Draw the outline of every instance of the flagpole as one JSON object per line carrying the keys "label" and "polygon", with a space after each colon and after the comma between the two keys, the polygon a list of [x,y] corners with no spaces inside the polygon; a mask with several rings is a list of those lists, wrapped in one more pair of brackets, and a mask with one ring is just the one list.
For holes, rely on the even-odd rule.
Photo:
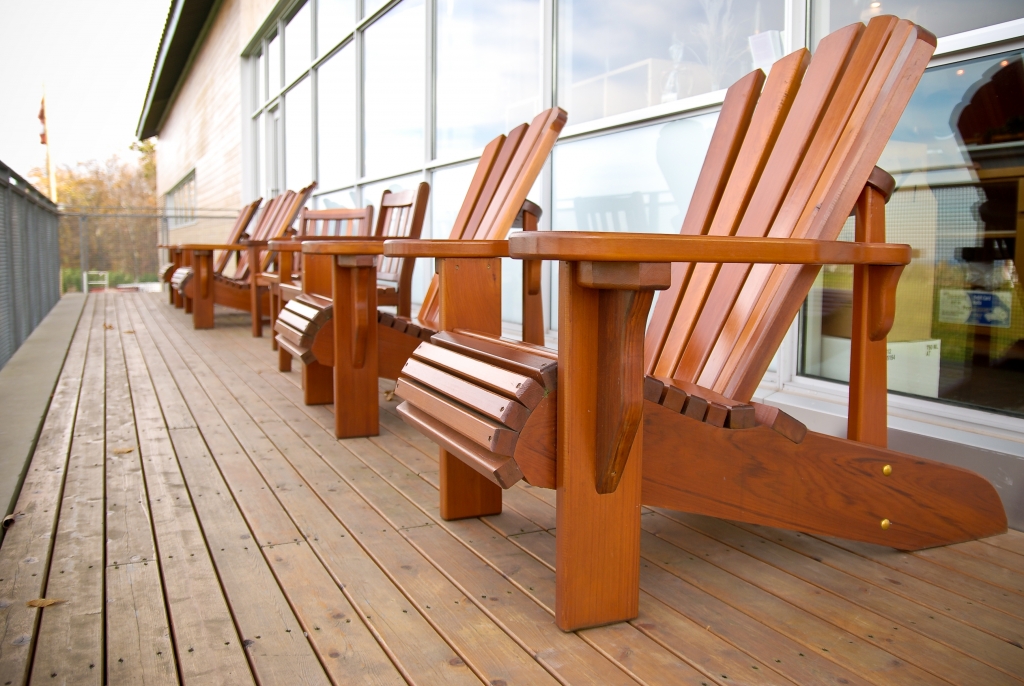
{"label": "flagpole", "polygon": [[49,183],[50,198],[53,203],[57,205],[58,199],[54,169],[54,164],[51,152],[50,139],[48,129],[48,123],[46,114],[45,93],[45,85],[44,87],[40,113],[39,117],[43,126],[42,138],[46,148],[46,155],[47,171]]}

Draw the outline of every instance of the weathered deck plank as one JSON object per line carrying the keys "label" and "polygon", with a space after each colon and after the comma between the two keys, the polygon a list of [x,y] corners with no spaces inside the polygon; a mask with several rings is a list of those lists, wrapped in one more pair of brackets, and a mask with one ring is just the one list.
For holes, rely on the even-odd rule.
{"label": "weathered deck plank", "polygon": [[[630,622],[568,634],[553,626],[555,526],[553,493],[521,484],[506,492],[502,515],[446,523],[439,515],[436,447],[397,418],[395,398],[380,397],[381,436],[335,441],[332,406],[304,406],[297,373],[279,373],[266,339],[251,339],[247,318],[229,315],[215,331],[192,331],[190,320],[150,295],[91,296],[67,358],[20,500],[29,506],[0,547],[0,610],[7,631],[0,640],[0,683],[94,682],[315,684],[338,683],[493,684],[532,683],[761,684],[843,684],[1024,683],[1024,535],[1014,531],[991,539],[914,554],[646,508],[642,521],[640,617]],[[70,600],[43,610],[24,607],[24,600],[43,595]]]}
{"label": "weathered deck plank", "polygon": [[104,305],[105,368],[106,384],[104,397],[89,397],[87,401],[105,405],[106,444],[105,449],[106,481],[105,502],[106,570],[106,602],[105,606],[107,665],[107,682],[115,684],[176,684],[179,680],[178,669],[150,515],[150,504],[143,472],[125,361],[121,343],[121,329],[128,329],[128,323],[120,321],[115,304],[118,296],[103,295]]}
{"label": "weathered deck plank", "polygon": [[140,346],[156,390],[175,450],[220,579],[254,671],[265,686],[284,686],[297,683],[321,686],[330,683],[258,547],[251,544],[253,536],[221,475],[166,363],[157,350],[151,335],[135,308],[137,302],[129,301],[128,307]]}
{"label": "weathered deck plank", "polygon": [[[87,303],[61,377],[16,510],[26,513],[6,535],[0,565],[4,586],[12,572],[8,566],[15,554],[38,573],[18,573],[13,595],[4,588],[5,613],[10,613],[6,633],[0,643],[0,679],[22,684],[27,674],[31,634],[26,615],[40,616],[33,673],[81,683],[102,683],[104,668],[102,636],[103,616],[103,444],[103,403],[77,403],[81,392],[87,397],[102,394],[104,382],[103,320],[92,299]],[[45,609],[25,608],[26,600],[44,595],[68,601]],[[17,677],[8,659],[17,650],[22,674]],[[45,548],[52,539],[53,545],[50,563]],[[19,614],[22,621],[9,621]],[[51,537],[50,532],[56,523],[56,533]],[[31,593],[26,586],[35,584]]]}

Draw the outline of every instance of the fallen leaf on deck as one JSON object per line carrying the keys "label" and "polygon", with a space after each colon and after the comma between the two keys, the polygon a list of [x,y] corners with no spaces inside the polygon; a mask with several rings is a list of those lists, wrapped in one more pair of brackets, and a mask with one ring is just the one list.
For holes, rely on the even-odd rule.
{"label": "fallen leaf on deck", "polygon": [[134,330],[128,329],[130,330],[124,330],[123,333],[128,334],[133,334],[135,333]]}
{"label": "fallen leaf on deck", "polygon": [[103,324],[104,329],[109,330],[111,330],[115,328],[114,326],[106,323]]}
{"label": "fallen leaf on deck", "polygon": [[127,448],[116,448],[111,452],[118,455],[128,454],[133,452],[133,448],[129,447]]}
{"label": "fallen leaf on deck", "polygon": [[2,523],[3,528],[6,529],[16,523],[17,519],[23,516],[23,513],[21,511],[10,514],[3,518]]}
{"label": "fallen leaf on deck", "polygon": [[385,391],[384,393],[385,401],[392,401],[394,397],[395,393],[394,391]]}
{"label": "fallen leaf on deck", "polygon": [[40,598],[27,601],[26,606],[31,607],[44,608],[52,605],[66,602],[66,599],[44,598]]}

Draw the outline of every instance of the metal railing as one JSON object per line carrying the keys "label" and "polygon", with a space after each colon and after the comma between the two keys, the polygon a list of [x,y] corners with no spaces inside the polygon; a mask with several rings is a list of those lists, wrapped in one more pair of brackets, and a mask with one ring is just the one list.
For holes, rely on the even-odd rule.
{"label": "metal railing", "polygon": [[0,367],[1,369],[60,298],[60,264],[58,230],[59,217],[57,207],[27,181],[0,161]]}

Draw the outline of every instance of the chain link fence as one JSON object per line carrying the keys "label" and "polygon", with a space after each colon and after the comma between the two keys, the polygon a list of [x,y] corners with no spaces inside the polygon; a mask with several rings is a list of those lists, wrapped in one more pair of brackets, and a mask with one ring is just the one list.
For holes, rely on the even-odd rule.
{"label": "chain link fence", "polygon": [[1,369],[60,298],[60,262],[58,228],[59,216],[57,207],[27,181],[0,162],[0,367]]}

